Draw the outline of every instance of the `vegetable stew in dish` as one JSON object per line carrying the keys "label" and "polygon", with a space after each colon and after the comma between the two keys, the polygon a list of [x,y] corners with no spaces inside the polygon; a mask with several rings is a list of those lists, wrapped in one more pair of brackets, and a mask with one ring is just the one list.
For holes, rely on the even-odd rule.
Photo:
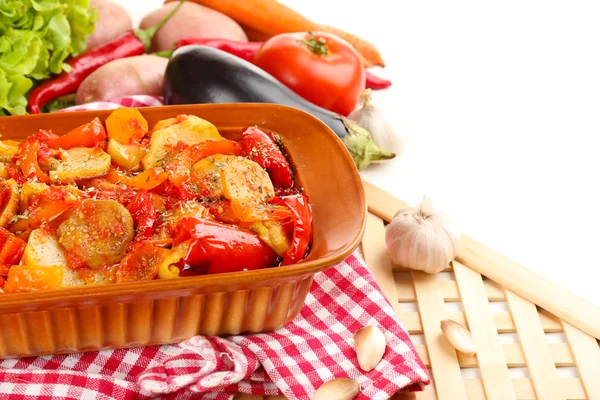
{"label": "vegetable stew in dish", "polygon": [[159,121],[152,129],[137,109],[118,108],[103,123],[97,118],[61,136],[42,129],[22,142],[0,141],[0,286],[4,292],[27,292],[88,285],[129,282],[258,269],[295,264],[306,256],[312,237],[312,211],[307,197],[297,185],[290,164],[284,155],[278,134],[253,127],[244,128],[238,141],[224,139],[213,124],[191,114]]}

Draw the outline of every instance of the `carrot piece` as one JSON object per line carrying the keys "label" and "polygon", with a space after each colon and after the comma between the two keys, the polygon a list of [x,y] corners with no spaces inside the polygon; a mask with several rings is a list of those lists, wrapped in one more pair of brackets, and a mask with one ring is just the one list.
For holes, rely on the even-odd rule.
{"label": "carrot piece", "polygon": [[14,265],[9,269],[7,279],[3,289],[6,293],[43,291],[60,288],[62,284],[64,270],[62,267],[22,265]]}
{"label": "carrot piece", "polygon": [[108,138],[113,139],[122,144],[130,144],[144,137],[148,131],[148,122],[136,108],[118,108],[112,112],[106,120],[106,128],[108,132]]}
{"label": "carrot piece", "polygon": [[154,189],[161,184],[168,178],[168,174],[159,168],[151,168],[142,172],[135,176],[130,177],[121,173],[116,168],[112,168],[104,177],[108,182],[116,184],[124,184],[132,188],[148,190]]}
{"label": "carrot piece", "polygon": [[[374,45],[351,34],[338,29],[315,23],[290,8],[275,0],[191,0],[227,15],[238,22],[248,27],[268,35],[275,35],[280,33],[310,31],[316,32],[321,31],[332,33],[347,41],[367,60],[374,65],[384,66],[384,62],[380,53]],[[166,0],[169,2],[174,0]]]}
{"label": "carrot piece", "polygon": [[128,186],[139,189],[150,190],[158,186],[164,182],[168,177],[167,173],[158,168],[151,168],[143,172],[142,172],[134,177],[128,179],[126,183]]}

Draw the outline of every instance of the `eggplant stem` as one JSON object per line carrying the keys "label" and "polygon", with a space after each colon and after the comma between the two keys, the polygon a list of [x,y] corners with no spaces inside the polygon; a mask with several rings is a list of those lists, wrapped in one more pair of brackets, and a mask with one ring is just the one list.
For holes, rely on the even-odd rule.
{"label": "eggplant stem", "polygon": [[349,135],[341,139],[350,153],[358,169],[361,170],[365,168],[374,162],[386,160],[394,158],[396,154],[385,151],[376,146],[367,130],[363,128],[355,122],[345,117],[340,117],[349,134]]}

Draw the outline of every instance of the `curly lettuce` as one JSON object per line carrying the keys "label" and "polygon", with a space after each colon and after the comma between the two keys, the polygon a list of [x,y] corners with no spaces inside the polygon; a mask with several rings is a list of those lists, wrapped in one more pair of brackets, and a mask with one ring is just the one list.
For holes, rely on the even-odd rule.
{"label": "curly lettuce", "polygon": [[65,61],[68,57],[75,56],[85,51],[87,36],[93,32],[97,18],[96,10],[90,10],[89,0],[0,0],[0,115],[17,115],[26,113],[27,95],[30,89],[39,81],[71,69]]}

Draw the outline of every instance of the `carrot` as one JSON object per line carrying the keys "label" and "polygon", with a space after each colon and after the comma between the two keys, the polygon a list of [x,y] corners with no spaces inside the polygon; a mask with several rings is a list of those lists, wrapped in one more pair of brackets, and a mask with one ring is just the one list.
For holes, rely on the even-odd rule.
{"label": "carrot", "polygon": [[[315,23],[275,0],[191,0],[227,15],[238,22],[256,31],[270,35],[275,35],[289,32],[316,31],[322,31],[334,34],[349,42],[363,57],[373,65],[384,66],[384,62],[377,48],[372,44],[351,34],[338,29]],[[165,0],[169,2],[176,0]]]}
{"label": "carrot", "polygon": [[240,24],[245,33],[248,38],[248,41],[255,42],[263,42],[267,40],[273,36],[274,35],[271,35],[248,26],[244,25],[245,24]]}

